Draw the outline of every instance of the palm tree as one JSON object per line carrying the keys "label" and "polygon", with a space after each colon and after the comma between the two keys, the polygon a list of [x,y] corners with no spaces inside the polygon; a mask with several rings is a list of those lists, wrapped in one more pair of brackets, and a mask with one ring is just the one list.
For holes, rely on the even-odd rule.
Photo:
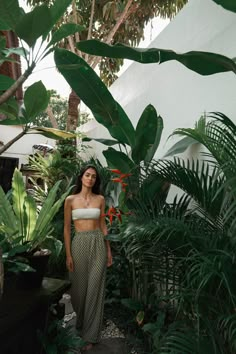
{"label": "palm tree", "polygon": [[152,161],[149,178],[162,178],[180,188],[185,193],[180,197],[176,197],[171,204],[164,203],[160,208],[151,208],[157,201],[154,197],[148,207],[146,202],[142,199],[142,208],[140,208],[140,197],[136,209],[140,212],[133,215],[128,224],[124,227],[123,236],[124,247],[134,271],[133,296],[145,304],[146,314],[144,330],[152,334],[154,353],[235,353],[236,345],[234,334],[236,327],[235,303],[236,299],[235,275],[235,254],[236,250],[235,237],[236,201],[235,197],[236,185],[235,171],[236,167],[236,127],[230,119],[221,113],[211,114],[204,129],[178,129],[176,133],[189,137],[203,144],[208,150],[207,161],[184,161],[180,159]]}

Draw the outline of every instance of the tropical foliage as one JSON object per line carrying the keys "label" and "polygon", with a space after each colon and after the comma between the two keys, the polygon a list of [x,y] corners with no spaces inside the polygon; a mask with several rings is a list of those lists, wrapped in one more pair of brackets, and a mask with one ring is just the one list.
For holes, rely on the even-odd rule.
{"label": "tropical foliage", "polygon": [[[1,33],[0,40],[0,54],[1,64],[8,61],[12,61],[11,54],[23,56],[27,63],[27,70],[16,80],[1,74],[0,95],[0,124],[7,125],[19,125],[23,127],[22,132],[12,140],[0,148],[0,154],[7,150],[13,143],[27,133],[42,134],[47,137],[58,139],[63,138],[71,138],[75,135],[53,129],[35,126],[35,120],[38,114],[46,109],[48,105],[50,96],[41,81],[36,82],[28,87],[24,95],[23,107],[19,110],[18,103],[14,96],[16,91],[26,80],[32,73],[38,62],[47,56],[54,48],[61,39],[70,34],[81,30],[81,27],[72,24],[69,28],[61,26],[52,36],[47,46],[43,48],[46,39],[55,24],[65,11],[71,2],[71,0],[55,1],[50,8],[45,5],[39,6],[30,12],[25,13],[23,9],[19,7],[18,1],[13,1],[9,2],[4,0],[0,2],[0,31],[13,31],[19,39],[22,46],[19,48],[7,48],[6,39]],[[38,19],[43,17],[44,21]]]}
{"label": "tropical foliage", "polygon": [[58,254],[60,253],[62,245],[60,241],[56,239],[53,231],[52,222],[53,219],[63,203],[65,198],[71,190],[69,189],[57,199],[57,193],[61,182],[59,181],[52,187],[44,201],[43,205],[38,207],[33,197],[27,194],[23,177],[20,171],[16,169],[13,176],[12,185],[12,197],[10,201],[0,186],[0,228],[1,234],[5,235],[5,239],[9,249],[9,256],[14,256],[15,254],[24,252],[33,253],[37,250],[43,247],[50,246],[51,250]]}
{"label": "tropical foliage", "polygon": [[[111,0],[97,1],[93,0],[81,1],[72,0],[72,4],[71,11],[65,12],[65,14],[58,24],[60,27],[62,21],[65,26],[70,26],[71,22],[84,26],[84,30],[80,33],[71,34],[60,42],[60,47],[63,47],[80,56],[94,69],[99,63],[100,75],[101,79],[109,86],[117,77],[117,73],[123,63],[123,59],[107,58],[96,58],[92,55],[85,54],[77,48],[77,44],[84,40],[95,39],[101,40],[107,44],[120,42],[121,40],[125,43],[131,45],[138,45],[143,38],[145,25],[153,18],[157,16],[164,18],[171,18],[183,7],[187,0],[159,0],[155,1],[151,0]],[[80,97],[72,90],[69,99],[69,104],[67,124],[67,131],[75,130],[78,125],[78,110],[77,108],[80,103]],[[32,6],[41,4],[45,4],[45,0],[29,0],[26,2]],[[52,0],[47,0],[46,3],[51,4]]]}
{"label": "tropical foliage", "polygon": [[[160,64],[170,60],[177,60],[188,68],[202,75],[211,75],[220,72],[224,72],[231,71],[236,73],[236,67],[235,60],[219,54],[202,51],[192,51],[180,54],[170,49],[152,48],[145,49],[139,48],[133,48],[124,43],[125,44],[117,43],[112,46],[112,45],[95,40],[82,41],[76,45],[81,50],[91,55],[95,55],[110,58],[128,59],[143,63],[156,63]],[[235,2],[232,0],[211,0],[232,12],[236,12]]]}
{"label": "tropical foliage", "polygon": [[[234,284],[235,270],[235,196],[236,126],[229,118],[220,113],[214,113],[206,120],[203,116],[194,129],[179,129],[174,133],[185,137],[166,154],[172,155],[183,151],[189,145],[198,142],[206,147],[205,160],[182,160],[178,158],[171,160],[153,161],[139,165],[140,183],[136,186],[139,191],[150,186],[150,194],[151,198],[147,199],[146,194],[139,193],[137,198],[126,200],[132,213],[128,221],[121,226],[123,247],[130,265],[131,275],[132,300],[122,301],[137,311],[137,321],[144,331],[150,335],[153,353],[235,353],[235,288]],[[91,41],[79,43],[78,48],[90,54],[133,59],[139,61],[160,63],[167,60],[178,60],[189,68],[203,75],[208,75],[225,71],[235,71],[235,61],[215,53],[199,52],[191,52],[180,55],[172,51],[159,49],[137,50],[120,45],[113,47]],[[168,184],[174,184],[182,190],[183,195],[175,197],[172,203],[168,203],[151,193],[153,187],[147,181],[155,181],[160,178]],[[234,1],[214,1],[231,11],[236,11]],[[94,117],[99,121],[102,110],[97,112],[95,107]],[[114,138],[114,131],[110,127],[109,132]],[[124,172],[132,170],[129,164]],[[72,81],[71,76],[66,74],[67,78]],[[132,141],[127,145],[133,148]],[[85,97],[89,106],[89,98]],[[73,65],[79,65],[74,60]],[[117,104],[117,113],[120,109]],[[122,167],[116,164],[116,168]]]}

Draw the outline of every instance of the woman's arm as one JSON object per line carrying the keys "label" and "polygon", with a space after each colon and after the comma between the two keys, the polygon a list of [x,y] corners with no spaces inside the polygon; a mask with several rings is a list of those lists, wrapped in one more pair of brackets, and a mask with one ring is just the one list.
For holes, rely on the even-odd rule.
{"label": "woman's arm", "polygon": [[64,206],[64,239],[66,254],[66,263],[68,271],[73,272],[73,261],[71,253],[71,200],[70,196],[66,198]]}
{"label": "woman's arm", "polygon": [[[106,241],[107,255],[107,267],[110,267],[112,264],[112,255],[111,250],[110,243],[107,239]],[[101,216],[100,219],[100,227],[105,237],[108,233],[107,228],[104,216]],[[101,211],[101,215],[103,215],[105,214],[105,200],[103,196],[102,195]]]}

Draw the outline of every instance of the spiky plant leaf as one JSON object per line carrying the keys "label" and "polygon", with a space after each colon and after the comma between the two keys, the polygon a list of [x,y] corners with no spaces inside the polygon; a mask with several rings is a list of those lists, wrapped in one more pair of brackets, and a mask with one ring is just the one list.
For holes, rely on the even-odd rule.
{"label": "spiky plant leaf", "polygon": [[15,214],[16,219],[17,217],[19,229],[19,234],[24,238],[25,238],[27,226],[27,218],[25,208],[25,199],[27,195],[25,188],[25,186],[22,174],[18,169],[15,169],[13,176],[12,183],[12,203]]}
{"label": "spiky plant leaf", "polygon": [[26,229],[25,240],[26,242],[31,240],[32,234],[34,230],[36,224],[37,218],[37,206],[35,201],[34,198],[29,195],[28,194],[25,198],[25,204],[24,202],[25,207],[25,211],[27,216],[27,225]]}
{"label": "spiky plant leaf", "polygon": [[1,186],[0,187],[0,224],[2,231],[7,234],[10,238],[18,231],[18,226],[16,218],[11,204],[3,190]]}

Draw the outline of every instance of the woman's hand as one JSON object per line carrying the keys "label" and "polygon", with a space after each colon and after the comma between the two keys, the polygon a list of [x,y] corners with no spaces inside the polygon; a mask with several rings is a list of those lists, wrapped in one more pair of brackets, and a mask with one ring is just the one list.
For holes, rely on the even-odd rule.
{"label": "woman's hand", "polygon": [[71,256],[67,256],[66,261],[66,265],[69,272],[73,272],[74,270],[73,260]]}
{"label": "woman's hand", "polygon": [[112,264],[112,256],[111,252],[108,252],[107,263],[107,267],[110,267]]}

